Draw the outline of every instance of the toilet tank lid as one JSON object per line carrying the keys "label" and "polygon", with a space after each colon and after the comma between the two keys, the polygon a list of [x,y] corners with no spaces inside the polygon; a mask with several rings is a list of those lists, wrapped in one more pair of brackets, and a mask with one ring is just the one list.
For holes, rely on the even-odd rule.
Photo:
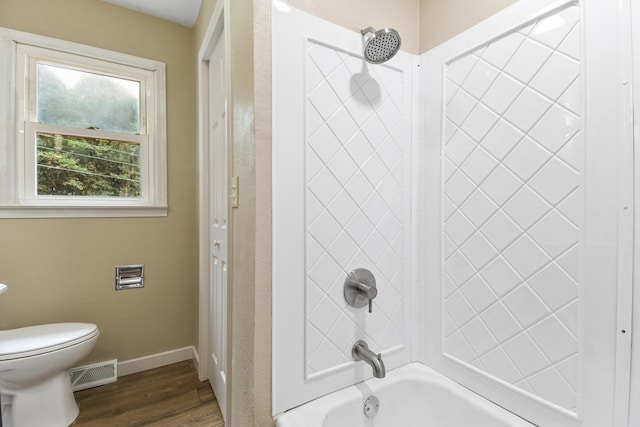
{"label": "toilet tank lid", "polygon": [[83,341],[97,334],[98,330],[96,324],[84,323],[55,323],[21,328],[4,331],[0,331],[0,360],[5,360],[19,357],[23,357],[34,352],[39,353],[67,347]]}

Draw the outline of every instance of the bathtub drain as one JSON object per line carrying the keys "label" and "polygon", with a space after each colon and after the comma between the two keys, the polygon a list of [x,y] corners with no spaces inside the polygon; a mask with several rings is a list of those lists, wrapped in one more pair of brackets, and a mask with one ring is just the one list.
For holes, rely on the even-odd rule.
{"label": "bathtub drain", "polygon": [[374,396],[369,396],[364,403],[363,410],[364,414],[369,418],[373,418],[377,413],[379,409],[379,402],[378,398]]}

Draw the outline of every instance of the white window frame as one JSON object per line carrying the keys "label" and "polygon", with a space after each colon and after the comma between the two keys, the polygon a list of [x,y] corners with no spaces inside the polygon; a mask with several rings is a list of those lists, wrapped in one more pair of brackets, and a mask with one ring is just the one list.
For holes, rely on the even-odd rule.
{"label": "white window frame", "polygon": [[[164,63],[98,48],[8,29],[0,27],[0,218],[53,217],[143,217],[167,215],[166,129],[166,76]],[[35,132],[50,132],[134,142],[140,144],[141,197],[53,196],[37,195]],[[135,135],[91,129],[77,129],[43,124],[36,121],[35,93],[36,87],[35,72],[37,63],[60,65],[109,76],[126,78],[141,82],[140,110],[140,133]]]}

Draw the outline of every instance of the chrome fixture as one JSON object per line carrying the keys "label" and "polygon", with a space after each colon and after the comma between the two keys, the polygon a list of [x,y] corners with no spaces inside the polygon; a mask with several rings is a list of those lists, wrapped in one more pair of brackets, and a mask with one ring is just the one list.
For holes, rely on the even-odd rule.
{"label": "chrome fixture", "polygon": [[364,361],[372,367],[374,377],[379,378],[384,378],[386,374],[385,366],[382,360],[381,353],[376,354],[370,350],[367,343],[359,339],[354,345],[352,349],[352,355],[355,361],[360,361],[360,360]]}
{"label": "chrome fixture", "polygon": [[378,413],[379,407],[379,399],[375,396],[371,395],[373,396],[368,397],[364,403],[363,410],[364,414],[369,418],[373,418]]}
{"label": "chrome fixture", "polygon": [[376,31],[373,27],[368,27],[368,28],[361,30],[364,42],[363,56],[366,61],[373,64],[378,64],[386,62],[390,59],[399,51],[401,44],[401,39],[398,32],[396,30],[388,28],[384,28]]}
{"label": "chrome fixture", "polygon": [[372,301],[377,295],[377,291],[375,278],[369,270],[362,268],[358,268],[349,273],[345,280],[343,293],[346,301],[349,305],[358,308],[368,305],[370,314],[372,311]]}
{"label": "chrome fixture", "polygon": [[117,266],[115,276],[115,289],[118,290],[140,288],[144,287],[144,265],[142,264],[137,265]]}

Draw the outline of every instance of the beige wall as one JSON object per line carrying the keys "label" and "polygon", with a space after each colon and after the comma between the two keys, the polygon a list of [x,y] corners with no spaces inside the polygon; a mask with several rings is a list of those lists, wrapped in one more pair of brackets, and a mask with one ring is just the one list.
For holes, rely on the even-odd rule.
{"label": "beige wall", "polygon": [[[101,334],[90,361],[111,357],[126,360],[195,344],[197,339],[197,296],[196,175],[194,47],[193,30],[182,26],[114,6],[98,0],[0,0],[0,26],[35,33],[162,61],[167,65],[168,190],[169,216],[164,218],[66,219],[0,219],[0,280],[10,287],[0,298],[0,330],[41,323],[68,321],[94,322],[99,326]],[[114,266],[133,263],[145,263],[145,289],[115,292],[114,287]]]}
{"label": "beige wall", "polygon": [[311,0],[283,0],[283,2],[346,28],[356,31],[372,26],[377,29],[389,27],[396,29],[401,34],[402,44],[401,49],[413,54],[418,54],[419,0],[327,0],[323,1]]}
{"label": "beige wall", "polygon": [[225,1],[223,0],[202,0],[201,6],[199,12],[196,22],[194,26],[195,40],[195,49],[196,55],[201,44],[208,26],[212,17],[213,13],[218,1]]}
{"label": "beige wall", "polygon": [[419,51],[422,53],[442,43],[492,15],[509,5],[515,3],[516,0],[420,0],[420,12]]}
{"label": "beige wall", "polygon": [[254,360],[255,382],[253,386],[256,393],[254,405],[255,416],[254,425],[262,427],[271,425],[271,373],[272,361],[271,342],[272,312],[271,308],[272,294],[272,243],[271,188],[272,184],[271,151],[272,136],[271,131],[271,107],[272,103],[271,92],[271,0],[256,0],[254,4],[254,37],[255,85],[254,89],[255,99],[256,165],[256,293],[255,315],[257,320],[256,325],[255,353],[258,357]]}

